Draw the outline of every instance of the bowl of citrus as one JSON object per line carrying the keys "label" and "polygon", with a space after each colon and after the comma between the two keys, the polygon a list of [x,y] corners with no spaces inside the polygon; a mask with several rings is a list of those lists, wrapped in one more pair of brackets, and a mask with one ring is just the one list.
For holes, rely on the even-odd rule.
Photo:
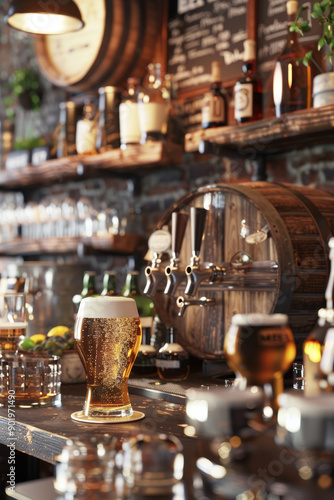
{"label": "bowl of citrus", "polygon": [[47,334],[35,334],[30,337],[26,337],[20,344],[20,349],[31,353],[46,352],[49,354],[60,356],[61,368],[61,383],[80,383],[85,382],[86,379],[85,372],[80,359],[74,347],[74,335],[72,330],[66,326],[59,325],[50,329]]}

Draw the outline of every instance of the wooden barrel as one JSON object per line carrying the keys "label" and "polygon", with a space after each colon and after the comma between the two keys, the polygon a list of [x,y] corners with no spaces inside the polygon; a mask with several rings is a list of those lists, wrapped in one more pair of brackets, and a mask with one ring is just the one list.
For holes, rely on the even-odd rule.
{"label": "wooden barrel", "polygon": [[[261,182],[239,184],[219,184],[198,189],[182,197],[161,218],[158,228],[167,224],[171,231],[171,214],[175,211],[189,214],[191,206],[207,208],[207,212],[200,256],[202,263],[210,263],[227,268],[227,274],[218,282],[201,284],[195,297],[213,299],[208,306],[189,305],[180,318],[176,298],[184,295],[185,283],[179,286],[173,297],[166,297],[161,286],[154,300],[158,309],[165,321],[170,320],[177,329],[180,341],[194,356],[206,359],[217,359],[223,356],[224,336],[235,313],[287,313],[300,355],[303,342],[316,322],[318,310],[325,305],[324,296],[329,274],[328,241],[334,233],[334,197],[325,191],[295,185]],[[189,222],[181,249],[181,267],[186,267],[190,263],[191,249],[191,235]],[[253,263],[250,268],[240,266],[240,252],[251,257]],[[191,303],[192,297],[185,296],[185,300]]]}
{"label": "wooden barrel", "polygon": [[59,35],[49,35],[35,37],[35,50],[38,63],[43,75],[55,85],[76,92],[91,91],[103,86],[110,85],[117,86],[123,84],[129,76],[143,77],[148,64],[152,59],[161,29],[161,3],[153,0],[80,0],[79,5],[85,24],[83,29],[74,33]]}

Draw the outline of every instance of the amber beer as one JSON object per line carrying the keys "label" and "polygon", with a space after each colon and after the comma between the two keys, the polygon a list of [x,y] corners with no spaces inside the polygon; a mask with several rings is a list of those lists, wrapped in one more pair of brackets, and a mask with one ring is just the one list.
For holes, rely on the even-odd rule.
{"label": "amber beer", "polygon": [[84,415],[92,417],[127,417],[133,414],[128,392],[128,379],[141,342],[141,326],[135,301],[131,298],[103,296],[85,298],[81,301],[75,325],[74,334],[76,347],[86,372],[87,386],[87,391],[84,408]]}
{"label": "amber beer", "polygon": [[234,371],[242,376],[244,386],[272,384],[274,406],[278,394],[283,391],[283,374],[288,370],[296,355],[296,348],[292,332],[288,325],[288,317],[283,314],[266,315],[253,313],[255,314],[238,314],[232,317],[231,325],[225,338],[224,349],[227,362]]}
{"label": "amber beer", "polygon": [[16,351],[21,340],[23,340],[26,335],[27,322],[21,322],[19,323],[0,323],[0,352],[7,351]]}
{"label": "amber beer", "polygon": [[23,293],[8,292],[8,293],[0,293],[0,352],[9,351],[18,351],[20,341],[23,340],[26,335],[27,326],[26,315],[26,303],[25,294]]}

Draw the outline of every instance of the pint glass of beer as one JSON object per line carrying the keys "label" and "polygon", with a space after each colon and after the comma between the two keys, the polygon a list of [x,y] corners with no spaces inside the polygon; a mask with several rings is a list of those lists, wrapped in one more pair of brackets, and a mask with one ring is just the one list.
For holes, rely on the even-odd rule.
{"label": "pint glass of beer", "polygon": [[76,320],[74,331],[75,345],[86,372],[87,390],[83,412],[84,416],[100,418],[117,417],[129,417],[133,414],[128,392],[128,379],[141,342],[142,330],[135,301],[130,298],[106,296],[87,297],[81,301]]}
{"label": "pint glass of beer", "polygon": [[283,391],[283,375],[289,368],[295,358],[296,352],[296,347],[292,331],[288,325],[288,316],[284,314],[272,314],[250,313],[248,314],[237,314],[232,317],[231,325],[225,337],[224,348],[227,363],[240,378],[240,388],[255,385],[264,386],[269,383],[272,387],[273,407],[277,408],[277,395]]}
{"label": "pint glass of beer", "polygon": [[14,293],[4,293],[0,294],[0,352],[9,351],[17,351],[20,342],[25,337],[27,328],[26,313],[26,299],[24,293]]}

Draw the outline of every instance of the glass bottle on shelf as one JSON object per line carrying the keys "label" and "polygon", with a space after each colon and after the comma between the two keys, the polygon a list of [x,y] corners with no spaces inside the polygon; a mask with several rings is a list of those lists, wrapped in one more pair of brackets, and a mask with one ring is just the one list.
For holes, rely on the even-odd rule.
{"label": "glass bottle on shelf", "polygon": [[167,122],[167,137],[169,142],[176,144],[183,144],[185,132],[181,117],[181,113],[178,98],[177,85],[173,78],[173,76],[167,73],[164,78],[163,87],[163,94],[168,102],[169,104],[169,108]]}
{"label": "glass bottle on shelf", "polygon": [[150,343],[157,351],[164,345],[166,338],[166,326],[161,320],[155,309],[153,311],[153,321],[152,326]]}
{"label": "glass bottle on shelf", "polygon": [[98,102],[97,123],[96,150],[101,153],[105,152],[112,149],[116,149],[120,147],[119,105],[121,101],[122,89],[110,85],[108,86],[99,88],[98,91],[99,97]]}
{"label": "glass bottle on shelf", "polygon": [[202,109],[202,128],[205,129],[213,128],[227,125],[228,119],[227,98],[225,90],[222,87],[222,66],[220,61],[213,61],[211,67],[211,73],[212,83],[209,90],[204,94]]}
{"label": "glass bottle on shelf", "polygon": [[304,392],[305,396],[314,396],[324,392],[334,392],[334,296],[334,236],[329,241],[329,257],[331,264],[330,273],[325,293],[326,303],[326,307],[319,310],[318,315],[318,321],[306,340],[303,347],[303,359],[305,375],[305,383]]}
{"label": "glass bottle on shelf", "polygon": [[166,329],[167,337],[166,342],[159,350],[157,354],[156,363],[159,378],[163,380],[176,381],[186,380],[190,372],[190,364],[189,355],[185,349],[179,344],[177,342],[175,338],[175,331],[173,327],[167,327]]}
{"label": "glass bottle on shelf", "polygon": [[122,93],[121,103],[119,109],[120,131],[120,139],[121,149],[125,149],[129,145],[140,144],[141,135],[139,122],[138,105],[138,96],[140,91],[143,91],[140,86],[140,79],[133,77],[127,79],[127,90]]}
{"label": "glass bottle on shelf", "polygon": [[161,65],[158,63],[148,65],[148,73],[143,83],[144,89],[138,93],[138,106],[139,120],[141,135],[141,144],[144,144],[149,141],[159,141],[164,140],[167,132],[167,122],[169,107],[168,100],[164,97],[163,90],[161,72]]}
{"label": "glass bottle on shelf", "polygon": [[125,297],[129,297],[134,299],[137,305],[138,313],[140,318],[148,318],[152,319],[153,309],[153,303],[151,299],[141,294],[139,287],[139,271],[129,271],[127,274],[124,287],[123,286],[122,295]]}
{"label": "glass bottle on shelf", "polygon": [[94,271],[87,271],[84,273],[83,280],[83,287],[81,293],[73,296],[72,301],[74,305],[75,310],[75,314],[78,312],[79,306],[82,299],[90,296],[97,295],[96,286],[96,272]]}
{"label": "glass bottle on shelf", "polygon": [[157,374],[156,363],[156,356],[157,352],[154,346],[150,344],[150,334],[152,326],[152,317],[141,317],[142,335],[142,341],[135,361],[133,367],[132,372],[137,375],[148,376],[153,376]]}
{"label": "glass bottle on shelf", "polygon": [[299,7],[298,1],[294,0],[288,0],[286,5],[288,21],[287,39],[286,44],[282,52],[277,59],[275,65],[273,75],[273,96],[275,107],[275,112],[277,117],[281,116],[282,114],[311,107],[312,101],[312,81],[311,66],[306,66],[301,63],[297,65],[297,61],[305,55],[307,51],[300,42],[298,33],[289,31],[292,23],[296,18]]}
{"label": "glass bottle on shelf", "polygon": [[103,278],[103,291],[102,289],[101,295],[106,296],[117,296],[117,290],[116,275],[115,271],[109,270],[105,272]]}
{"label": "glass bottle on shelf", "polygon": [[253,40],[246,40],[244,43],[244,60],[242,67],[243,75],[238,80],[235,85],[234,90],[235,105],[234,112],[235,120],[239,123],[254,121],[262,118],[262,88],[260,79],[256,75],[256,42]]}
{"label": "glass bottle on shelf", "polygon": [[92,154],[96,153],[96,147],[95,149],[97,130],[97,126],[96,119],[94,119],[94,104],[90,100],[86,100],[84,104],[83,111],[83,117],[77,122],[76,131],[76,149],[78,154]]}
{"label": "glass bottle on shelf", "polygon": [[54,134],[56,137],[56,156],[59,158],[68,156],[76,154],[76,116],[77,112],[75,103],[72,101],[68,101],[59,103],[59,123]]}

